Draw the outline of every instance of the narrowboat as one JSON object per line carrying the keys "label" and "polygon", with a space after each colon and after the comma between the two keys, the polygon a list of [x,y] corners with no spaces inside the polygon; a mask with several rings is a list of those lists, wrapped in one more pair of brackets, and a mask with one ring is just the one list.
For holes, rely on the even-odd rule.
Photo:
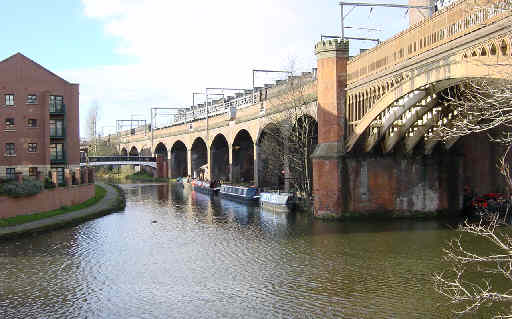
{"label": "narrowboat", "polygon": [[296,205],[296,200],[294,195],[290,193],[270,192],[264,192],[260,194],[260,203],[261,207],[279,211],[290,211],[295,209]]}
{"label": "narrowboat", "polygon": [[221,197],[232,200],[245,203],[252,204],[257,204],[259,200],[258,188],[254,187],[247,187],[227,185],[222,185],[220,189],[220,193]]}
{"label": "narrowboat", "polygon": [[220,189],[220,187],[214,187],[217,185],[212,185],[212,184],[208,182],[198,181],[194,181],[192,184],[194,191],[209,195],[214,195],[218,193]]}

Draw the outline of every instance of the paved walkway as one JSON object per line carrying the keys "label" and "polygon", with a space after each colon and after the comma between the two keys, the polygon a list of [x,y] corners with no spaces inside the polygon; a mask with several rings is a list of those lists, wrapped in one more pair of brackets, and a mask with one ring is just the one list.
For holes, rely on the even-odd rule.
{"label": "paved walkway", "polygon": [[14,226],[0,227],[0,238],[20,235],[26,233],[59,227],[60,226],[83,220],[98,214],[104,214],[110,210],[114,209],[117,206],[120,194],[118,192],[114,187],[103,183],[95,183],[101,186],[107,191],[105,197],[97,203],[93,205],[83,209],[47,218]]}

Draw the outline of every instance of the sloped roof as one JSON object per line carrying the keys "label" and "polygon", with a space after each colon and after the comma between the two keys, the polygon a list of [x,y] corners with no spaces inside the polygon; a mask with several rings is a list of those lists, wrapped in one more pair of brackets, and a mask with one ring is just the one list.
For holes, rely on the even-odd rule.
{"label": "sloped roof", "polygon": [[68,84],[73,84],[66,80],[51,71],[19,52],[15,54],[1,61],[0,60],[0,64],[2,64],[11,60],[20,60],[26,63],[28,62],[29,63],[33,65],[37,68],[64,82]]}

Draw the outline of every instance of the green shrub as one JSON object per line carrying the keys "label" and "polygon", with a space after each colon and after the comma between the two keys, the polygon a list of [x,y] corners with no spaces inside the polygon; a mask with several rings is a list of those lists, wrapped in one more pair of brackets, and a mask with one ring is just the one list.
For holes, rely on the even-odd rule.
{"label": "green shrub", "polygon": [[39,181],[35,180],[25,179],[21,184],[15,181],[11,181],[3,184],[0,187],[0,192],[10,197],[22,197],[31,196],[40,193],[43,189],[43,183]]}

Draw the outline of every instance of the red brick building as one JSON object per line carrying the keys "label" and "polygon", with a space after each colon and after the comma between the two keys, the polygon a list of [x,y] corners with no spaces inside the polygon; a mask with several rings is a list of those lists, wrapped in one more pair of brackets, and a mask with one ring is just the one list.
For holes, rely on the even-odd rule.
{"label": "red brick building", "polygon": [[79,85],[68,82],[21,54],[18,53],[0,62],[0,177],[12,176],[19,171],[25,175],[36,175],[37,171],[46,175],[50,169],[55,169],[61,178],[65,168],[73,169],[79,167],[80,152],[79,145]]}

